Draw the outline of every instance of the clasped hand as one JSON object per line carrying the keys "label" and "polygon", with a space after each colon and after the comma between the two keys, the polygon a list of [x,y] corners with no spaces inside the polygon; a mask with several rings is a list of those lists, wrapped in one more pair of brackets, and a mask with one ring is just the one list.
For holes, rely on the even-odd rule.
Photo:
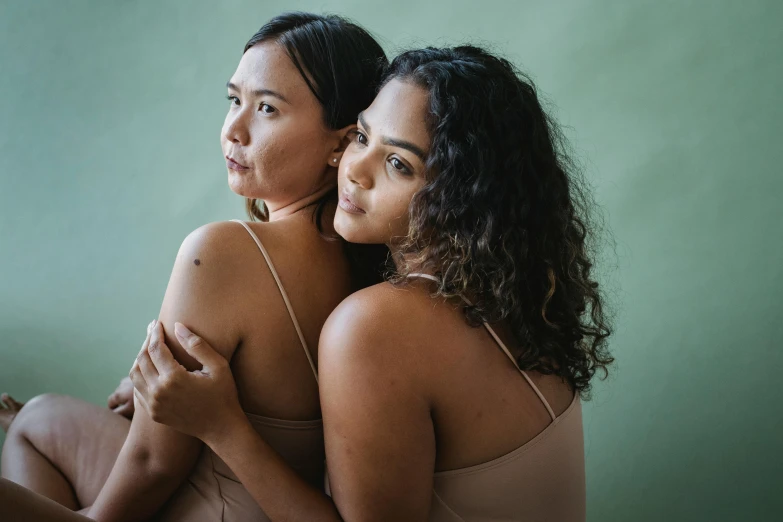
{"label": "clasped hand", "polygon": [[223,432],[230,422],[244,416],[239,401],[235,382],[228,361],[203,340],[180,323],[175,323],[175,335],[187,353],[202,365],[201,370],[189,371],[176,360],[165,342],[162,324],[156,320],[149,324],[147,336],[129,375],[134,387],[135,404],[142,407],[154,421],[166,425],[186,434],[200,439],[209,445],[211,439]]}

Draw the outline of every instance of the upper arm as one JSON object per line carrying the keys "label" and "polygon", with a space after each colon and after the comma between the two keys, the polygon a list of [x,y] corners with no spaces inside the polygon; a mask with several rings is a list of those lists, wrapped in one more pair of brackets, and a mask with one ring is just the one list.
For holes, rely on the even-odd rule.
{"label": "upper arm", "polygon": [[[197,332],[225,357],[230,359],[240,339],[240,333],[227,305],[236,286],[237,261],[232,254],[226,235],[232,235],[228,223],[215,223],[200,228],[187,237],[179,250],[165,295],[159,317],[165,331],[165,342],[179,362],[191,370],[199,365],[188,356],[173,334],[175,321],[197,328]],[[94,506],[96,513],[108,518],[129,517],[128,510],[135,510],[141,513],[154,513],[176,489],[186,477],[196,462],[201,448],[201,442],[164,425],[154,422],[143,408],[137,405],[129,433],[112,471]]]}
{"label": "upper arm", "polygon": [[[199,335],[229,361],[239,341],[239,331],[229,305],[236,272],[236,256],[229,255],[231,250],[226,244],[232,232],[236,232],[236,225],[231,223],[213,223],[204,226],[191,233],[183,242],[178,252],[162,304],[159,316],[165,335],[165,342],[176,359],[189,370],[199,369],[199,364],[186,353],[174,334],[174,322],[180,322],[197,329]],[[143,408],[136,408],[128,440],[134,439],[138,451],[145,451],[152,466],[163,471],[167,474],[182,475],[188,472],[198,454],[200,442],[166,426],[154,422]]]}
{"label": "upper arm", "polygon": [[320,386],[330,484],[334,501],[343,518],[348,521],[379,520],[426,520],[430,509],[435,458],[435,434],[430,412],[430,401],[422,391],[415,353],[398,332],[406,330],[395,316],[384,313],[383,304],[375,304],[355,294],[342,303],[330,317],[322,332],[319,350]]}
{"label": "upper arm", "polygon": [[191,327],[217,351],[229,361],[240,341],[239,326],[237,322],[238,312],[232,302],[241,283],[236,275],[241,266],[241,258],[234,254],[233,241],[242,230],[236,223],[220,222],[205,225],[188,235],[179,249],[165,294],[158,318],[164,329],[166,345],[170,348],[175,358],[189,370],[199,369],[199,364],[186,353],[174,334],[174,322],[180,322]]}

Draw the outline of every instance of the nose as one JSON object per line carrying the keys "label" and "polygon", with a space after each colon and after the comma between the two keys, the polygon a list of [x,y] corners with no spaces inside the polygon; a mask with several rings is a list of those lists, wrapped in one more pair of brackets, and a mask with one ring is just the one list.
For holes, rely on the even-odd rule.
{"label": "nose", "polygon": [[352,185],[356,185],[365,190],[373,189],[374,179],[370,159],[368,154],[356,155],[346,162],[346,155],[343,156],[343,162],[346,173],[346,178]]}
{"label": "nose", "polygon": [[248,125],[246,111],[241,110],[235,112],[233,111],[229,112],[226,117],[223,128],[223,135],[226,140],[239,145],[245,146],[249,144],[250,138],[250,134],[248,130]]}

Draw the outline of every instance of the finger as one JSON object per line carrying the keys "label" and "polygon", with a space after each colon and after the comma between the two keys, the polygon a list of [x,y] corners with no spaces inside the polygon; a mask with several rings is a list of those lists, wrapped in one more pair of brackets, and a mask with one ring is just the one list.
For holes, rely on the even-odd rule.
{"label": "finger", "polygon": [[151,360],[148,352],[144,352],[137,359],[139,369],[148,387],[155,384],[159,376],[157,370]]}
{"label": "finger", "polygon": [[113,409],[120,405],[118,394],[115,392],[109,396],[107,402],[109,409]]}
{"label": "finger", "polygon": [[0,397],[0,401],[6,408],[11,409],[20,410],[25,404],[16,400],[7,393],[3,393]]}
{"label": "finger", "polygon": [[212,348],[208,343],[188,329],[181,323],[175,323],[175,334],[185,350],[205,368],[203,369],[216,368],[227,364],[226,359]]}
{"label": "finger", "polygon": [[146,400],[145,396],[139,389],[135,388],[134,391],[134,409],[137,409],[140,405],[147,413],[147,414],[151,416],[151,412],[148,404]]}
{"label": "finger", "polygon": [[114,408],[113,407],[113,411],[118,414],[129,419],[133,417],[134,409],[134,402],[132,398],[131,399],[120,405]]}
{"label": "finger", "polygon": [[134,395],[138,392],[142,394],[147,394],[148,387],[145,379],[141,372],[139,365],[135,363],[129,375],[129,379],[130,378],[134,386]]}
{"label": "finger", "polygon": [[166,374],[184,370],[180,363],[175,360],[169,348],[165,343],[162,335],[160,323],[153,328],[147,352],[149,355],[154,366],[159,374]]}
{"label": "finger", "polygon": [[152,345],[162,341],[162,326],[159,321],[155,320],[151,324],[148,332],[149,344]]}
{"label": "finger", "polygon": [[[151,337],[151,333],[152,327],[157,320],[153,320],[148,326],[147,331],[147,335],[137,356],[137,360],[143,353],[147,351],[150,341]],[[134,365],[136,365],[136,361],[134,361]]]}

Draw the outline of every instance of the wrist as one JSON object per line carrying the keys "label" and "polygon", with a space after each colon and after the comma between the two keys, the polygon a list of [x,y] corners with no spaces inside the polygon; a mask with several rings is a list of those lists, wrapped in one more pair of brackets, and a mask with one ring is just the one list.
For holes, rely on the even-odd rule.
{"label": "wrist", "polygon": [[231,409],[225,413],[223,417],[212,424],[211,429],[204,432],[203,436],[198,437],[216,453],[220,453],[219,449],[223,447],[228,441],[235,439],[238,434],[252,427],[246,415],[240,410]]}

